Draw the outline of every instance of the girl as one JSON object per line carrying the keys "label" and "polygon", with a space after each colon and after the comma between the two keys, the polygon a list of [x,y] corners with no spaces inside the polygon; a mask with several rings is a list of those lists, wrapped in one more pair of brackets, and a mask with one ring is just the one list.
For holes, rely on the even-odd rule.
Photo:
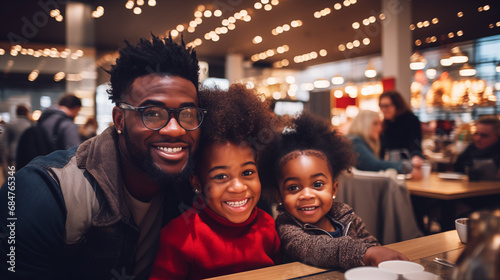
{"label": "girl", "polygon": [[262,148],[262,140],[267,139],[264,135],[271,135],[271,114],[266,104],[262,103],[254,92],[248,90],[242,85],[232,85],[227,93],[217,90],[201,91],[199,104],[208,110],[201,134],[199,151],[196,157],[196,173],[189,178],[193,188],[198,197],[192,207],[162,229],[159,250],[150,279],[198,279],[211,277],[274,265],[278,263],[280,243],[272,216],[255,207],[261,195],[261,186],[257,170],[256,158]]}
{"label": "girl", "polygon": [[376,238],[366,231],[364,224],[348,205],[333,200],[337,190],[337,178],[341,172],[348,170],[353,160],[351,146],[326,123],[310,115],[304,113],[293,121],[293,126],[286,129],[282,136],[272,143],[260,162],[260,169],[264,187],[267,194],[277,199],[279,214],[276,220],[276,225],[282,244],[282,252],[286,261],[299,261],[319,267],[348,269],[352,267],[364,265],[377,265],[384,260],[408,259],[400,253],[380,246]]}

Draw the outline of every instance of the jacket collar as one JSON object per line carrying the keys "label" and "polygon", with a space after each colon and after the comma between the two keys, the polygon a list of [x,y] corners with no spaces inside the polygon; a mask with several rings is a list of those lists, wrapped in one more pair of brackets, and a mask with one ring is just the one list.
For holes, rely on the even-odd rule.
{"label": "jacket collar", "polygon": [[115,223],[123,218],[130,219],[130,213],[125,202],[124,185],[122,179],[121,170],[119,166],[120,162],[117,147],[117,134],[114,127],[109,127],[101,134],[82,143],[78,148],[76,155],[77,164],[79,168],[87,170],[91,174],[98,184],[103,194],[103,202],[100,202],[100,206],[99,211],[93,219],[92,223],[96,226],[107,226]]}

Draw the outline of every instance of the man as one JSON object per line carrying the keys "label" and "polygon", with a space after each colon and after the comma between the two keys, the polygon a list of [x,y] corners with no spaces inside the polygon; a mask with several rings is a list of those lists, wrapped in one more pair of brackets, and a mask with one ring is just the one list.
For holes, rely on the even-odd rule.
{"label": "man", "polygon": [[78,131],[78,127],[73,121],[78,114],[81,108],[81,100],[74,95],[66,94],[61,97],[57,105],[46,109],[38,120],[37,126],[29,129],[19,137],[18,148],[15,152],[16,154],[16,168],[20,169],[25,166],[33,159],[38,156],[46,155],[57,150],[64,150],[80,144],[80,137]]}
{"label": "man", "polygon": [[[15,175],[15,213],[11,216],[7,211],[9,196],[7,183],[0,190],[0,232],[4,238],[0,247],[0,279],[147,279],[155,257],[161,228],[187,208],[186,203],[192,202],[192,192],[189,187],[183,185],[192,169],[192,156],[197,146],[204,112],[198,108],[198,62],[194,50],[174,43],[170,37],[163,40],[153,35],[152,41],[141,39],[137,45],[126,44],[120,51],[120,56],[109,72],[111,85],[109,96],[116,105],[113,109],[114,126],[77,147],[34,160]],[[14,227],[15,245],[7,244]],[[8,263],[12,251],[14,251],[14,263]],[[9,217],[15,217],[14,225],[9,224]]]}
{"label": "man", "polygon": [[500,180],[500,120],[494,116],[484,116],[477,119],[476,131],[473,135],[473,143],[470,144],[463,153],[459,155],[454,165],[454,171],[465,173],[467,168],[473,168],[475,160],[487,160],[489,159],[495,163],[496,178]]}
{"label": "man", "polygon": [[80,144],[80,137],[78,131],[78,126],[74,123],[74,119],[78,114],[82,106],[81,100],[76,96],[69,94],[64,94],[59,100],[57,106],[50,107],[44,111],[38,121],[38,122],[46,133],[48,135],[52,136],[49,140],[53,146],[59,149],[67,149]]}
{"label": "man", "polygon": [[33,125],[33,123],[29,117],[29,111],[27,107],[22,104],[16,105],[16,119],[6,124],[3,140],[6,147],[6,165],[9,166],[15,165],[16,161],[16,157],[17,145],[21,136],[24,131]]}

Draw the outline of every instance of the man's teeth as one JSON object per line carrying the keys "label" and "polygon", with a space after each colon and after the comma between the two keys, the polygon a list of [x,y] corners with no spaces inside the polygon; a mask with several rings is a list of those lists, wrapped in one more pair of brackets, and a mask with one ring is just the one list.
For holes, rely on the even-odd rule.
{"label": "man's teeth", "polygon": [[177,147],[173,148],[167,147],[156,147],[159,149],[165,152],[169,153],[173,153],[180,152],[182,149],[182,147]]}
{"label": "man's teeth", "polygon": [[226,201],[225,203],[232,207],[239,207],[243,206],[248,202],[248,198],[246,199],[241,201],[235,202]]}
{"label": "man's teeth", "polygon": [[306,211],[308,211],[316,209],[316,207],[307,207],[305,208],[301,208],[301,210]]}

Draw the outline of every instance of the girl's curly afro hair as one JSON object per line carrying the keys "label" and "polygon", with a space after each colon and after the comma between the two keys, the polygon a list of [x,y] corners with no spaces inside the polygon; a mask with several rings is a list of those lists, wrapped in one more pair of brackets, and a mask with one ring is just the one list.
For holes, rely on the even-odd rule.
{"label": "girl's curly afro hair", "polygon": [[262,102],[259,95],[253,90],[247,89],[244,85],[238,84],[234,84],[226,91],[218,89],[201,88],[199,95],[199,106],[208,110],[201,128],[201,134],[199,143],[198,154],[207,146],[214,143],[222,143],[229,142],[239,145],[249,145],[258,155],[275,134],[273,126],[276,122],[273,121],[275,118],[267,102]]}
{"label": "girl's curly afro hair", "polygon": [[274,138],[275,140],[267,146],[259,161],[259,172],[262,183],[263,197],[274,202],[275,194],[279,192],[278,179],[280,175],[280,167],[284,164],[282,161],[286,155],[294,151],[302,151],[311,150],[318,151],[325,155],[331,171],[334,181],[343,171],[347,171],[354,165],[354,153],[350,143],[347,139],[334,130],[332,126],[326,121],[310,113],[304,112],[297,117],[291,120],[291,124],[285,130],[282,134]]}

